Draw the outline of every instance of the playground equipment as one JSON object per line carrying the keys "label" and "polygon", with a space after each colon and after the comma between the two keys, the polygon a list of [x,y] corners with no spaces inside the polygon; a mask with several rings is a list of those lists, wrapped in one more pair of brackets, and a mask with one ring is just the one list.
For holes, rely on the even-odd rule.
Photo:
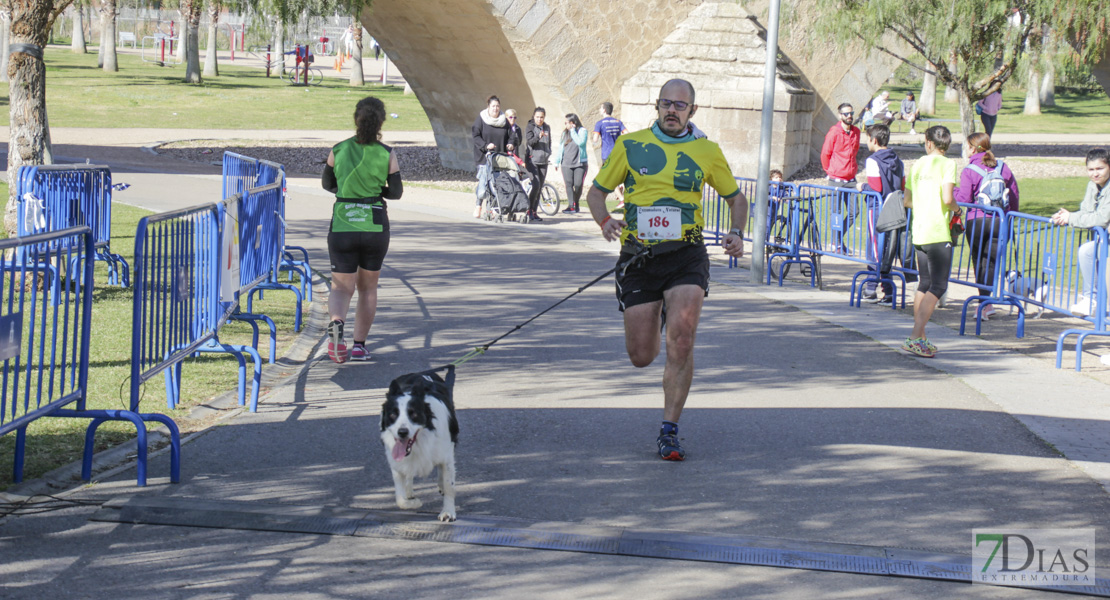
{"label": "playground equipment", "polygon": [[[175,33],[175,21],[169,21],[169,32],[158,31],[153,36],[144,36],[141,48],[141,59],[145,62],[153,62],[161,66],[167,66],[166,56],[167,49],[174,64],[178,63],[173,50],[173,43],[176,38]],[[147,58],[147,40],[151,41],[151,50],[156,53],[157,59],[152,59]]]}

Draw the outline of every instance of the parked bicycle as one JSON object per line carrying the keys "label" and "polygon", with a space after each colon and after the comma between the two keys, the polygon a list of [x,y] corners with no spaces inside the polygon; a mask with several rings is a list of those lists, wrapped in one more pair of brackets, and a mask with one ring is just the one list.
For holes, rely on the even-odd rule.
{"label": "parked bicycle", "polygon": [[[823,289],[821,269],[821,255],[815,251],[821,247],[821,240],[812,204],[814,198],[794,196],[782,197],[780,209],[793,210],[793,204],[798,203],[798,209],[800,226],[796,231],[791,227],[789,217],[777,214],[769,224],[765,251],[769,267],[768,276],[781,270],[783,279],[787,276],[792,265],[799,264],[803,277],[812,276],[818,289]],[[805,258],[801,258],[803,246],[808,248]],[[796,256],[787,256],[796,252]]]}

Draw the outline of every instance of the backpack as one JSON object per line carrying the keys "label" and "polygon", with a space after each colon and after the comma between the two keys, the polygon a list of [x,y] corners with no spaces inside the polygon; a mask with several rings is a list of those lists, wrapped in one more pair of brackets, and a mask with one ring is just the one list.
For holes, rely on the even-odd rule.
{"label": "backpack", "polygon": [[1002,176],[1003,160],[998,160],[995,169],[989,172],[974,164],[969,164],[967,168],[971,169],[982,177],[979,187],[979,191],[975,199],[976,203],[983,205],[1007,210],[1009,206],[1009,190]]}

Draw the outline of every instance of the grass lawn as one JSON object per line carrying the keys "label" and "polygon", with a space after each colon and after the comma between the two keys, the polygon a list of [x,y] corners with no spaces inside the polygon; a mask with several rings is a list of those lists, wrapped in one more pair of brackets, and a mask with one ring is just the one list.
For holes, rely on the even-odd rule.
{"label": "grass lawn", "polygon": [[[1003,101],[995,131],[999,133],[1078,133],[1089,134],[1110,133],[1110,97],[1103,93],[1083,94],[1056,93],[1055,98],[1056,106],[1042,108],[1042,115],[1023,115],[1025,96],[1025,90],[1012,85],[1003,90]],[[935,118],[946,119],[959,119],[959,107],[957,103],[943,102],[945,87],[938,86]],[[907,92],[913,92],[917,96],[921,95],[919,86],[884,86],[884,90],[890,91],[892,110],[896,112],[901,101]],[[974,119],[978,125],[979,120],[977,115]]]}
{"label": "grass lawn", "polygon": [[[352,89],[345,80],[326,78],[320,86],[300,87],[291,86],[276,77],[266,78],[263,70],[222,63],[219,77],[205,78],[202,84],[183,84],[184,66],[161,67],[142,61],[138,55],[119,54],[119,72],[109,73],[97,68],[97,53],[72,54],[67,47],[50,46],[46,49],[47,97],[50,124],[55,127],[242,129],[297,129],[350,130],[355,103],[364,96],[373,95],[383,100],[389,113],[397,114],[398,118],[388,118],[383,129],[409,131],[430,130],[430,122],[414,95],[404,95],[402,87],[373,85]],[[0,89],[0,104],[8,105],[7,85]],[[7,108],[0,112],[0,126],[10,123]],[[320,68],[331,70],[329,65]]]}
{"label": "grass lawn", "polygon": [[1051,216],[1060,208],[1065,208],[1071,211],[1077,210],[1083,198],[1089,179],[1084,177],[1075,177],[1071,178],[1033,179],[1024,179],[1018,180],[1020,196],[1020,207],[1021,212],[1042,216]]}
{"label": "grass lawn", "polygon": [[[97,263],[91,334],[88,409],[126,409],[128,405],[131,348],[132,290],[107,286],[105,263]],[[174,417],[184,429],[191,424],[176,418],[185,415],[190,408],[236,388],[238,363],[232,356],[205,354],[200,358],[186,360],[183,368],[182,401],[174,411],[167,410],[164,379],[159,375],[145,383],[141,408],[145,412],[160,412]],[[80,459],[88,419],[45,418],[34,421],[28,428],[24,479],[32,479],[60,466]],[[272,316],[278,328],[279,356],[293,338],[294,303],[292,293],[271,291],[263,300],[255,302],[254,310]],[[121,204],[113,204],[112,250],[123,255],[133,265],[134,235],[139,219],[151,212]],[[130,423],[108,422],[98,429],[96,451],[125,442],[133,444],[134,428]],[[15,434],[0,436],[0,491],[11,484]],[[233,322],[221,329],[220,341],[236,344],[250,344],[250,327],[244,323]],[[264,337],[259,351],[265,359],[269,353]],[[150,473],[160,478],[166,473]]]}

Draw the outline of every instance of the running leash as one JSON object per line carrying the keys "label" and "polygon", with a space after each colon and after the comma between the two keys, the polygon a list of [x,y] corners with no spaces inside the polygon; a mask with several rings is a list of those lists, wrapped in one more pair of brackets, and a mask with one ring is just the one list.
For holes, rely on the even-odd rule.
{"label": "running leash", "polygon": [[530,323],[619,270],[622,274],[630,267],[638,265],[651,255],[651,248],[643,245],[632,238],[638,248],[636,253],[607,271],[547,308],[494,339],[481,346],[477,346],[460,358],[444,366],[432,371],[439,371],[445,368],[457,366],[485,353],[496,343],[518,331]]}

